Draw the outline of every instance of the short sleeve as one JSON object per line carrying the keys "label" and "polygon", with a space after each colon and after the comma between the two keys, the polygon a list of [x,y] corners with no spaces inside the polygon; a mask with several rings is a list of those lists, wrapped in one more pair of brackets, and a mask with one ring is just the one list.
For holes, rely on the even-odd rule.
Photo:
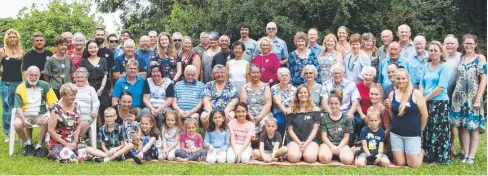
{"label": "short sleeve", "polygon": [[351,91],[351,102],[354,100],[359,99],[361,98],[358,90],[356,86],[352,81],[349,85],[350,86],[352,90]]}
{"label": "short sleeve", "polygon": [[102,58],[101,62],[101,66],[100,64],[102,70],[104,74],[104,75],[108,75],[109,69],[108,71],[107,60],[104,58]]}
{"label": "short sleeve", "polygon": [[212,86],[211,82],[208,82],[205,86],[203,94],[203,97],[207,97],[211,98],[211,90],[213,86]]}
{"label": "short sleeve", "polygon": [[480,62],[478,58],[477,73],[478,75],[483,74],[487,74],[487,64],[485,63]]}
{"label": "short sleeve", "polygon": [[378,135],[380,136],[380,142],[384,142],[385,135],[385,131],[384,130],[380,128],[378,131]]}
{"label": "short sleeve", "polygon": [[321,113],[321,117],[320,128],[320,132],[327,132],[327,119],[329,118],[329,114],[327,113]]}
{"label": "short sleeve", "polygon": [[328,97],[330,93],[327,86],[327,83],[324,83],[322,86],[320,94],[320,97],[324,98],[328,98]]}
{"label": "short sleeve", "polygon": [[165,93],[167,98],[168,97],[175,97],[175,93],[173,84],[169,84],[168,88],[167,86]]}
{"label": "short sleeve", "polygon": [[144,82],[143,90],[143,94],[150,94],[150,90],[148,80],[149,82],[149,79]]}
{"label": "short sleeve", "polygon": [[272,87],[271,90],[272,97],[278,97],[280,92],[279,88],[275,85],[275,86]]}
{"label": "short sleeve", "polygon": [[98,142],[103,143],[104,141],[103,142],[104,137],[103,136],[104,126],[101,126],[98,131],[97,140]]}
{"label": "short sleeve", "polygon": [[289,126],[293,125],[293,118],[294,118],[296,114],[294,113],[289,113],[291,114],[287,114],[286,117],[286,124]]}
{"label": "short sleeve", "polygon": [[50,57],[46,62],[44,69],[42,72],[44,74],[48,76],[51,76],[52,75],[51,68],[52,70],[53,60],[54,59],[56,58]]}
{"label": "short sleeve", "polygon": [[282,50],[283,58],[288,58],[289,57],[288,52],[287,46],[286,42],[282,41],[283,48],[282,46],[283,49]]}
{"label": "short sleeve", "polygon": [[347,133],[353,133],[354,131],[353,127],[353,123],[352,120],[348,120],[346,115],[343,115],[342,119],[343,117],[344,121],[343,119],[344,125],[343,123],[345,131]]}
{"label": "short sleeve", "polygon": [[281,139],[283,139],[281,135],[277,130],[275,134],[276,136],[276,140],[274,142],[282,143],[280,142],[284,141]]}
{"label": "short sleeve", "polygon": [[248,133],[249,136],[252,136],[252,139],[256,138],[255,137],[255,126],[253,122],[248,122],[248,125],[250,129]]}
{"label": "short sleeve", "polygon": [[262,132],[260,135],[259,142],[264,142],[262,143],[266,142],[267,134],[266,132]]}
{"label": "short sleeve", "polygon": [[321,123],[321,113],[319,112],[312,112],[314,113],[313,117],[314,123],[319,124]]}
{"label": "short sleeve", "polygon": [[120,96],[122,92],[122,81],[120,79],[122,79],[121,77],[119,80],[117,80],[114,86],[113,93],[112,92],[113,96],[113,97],[118,98],[120,98]]}
{"label": "short sleeve", "polygon": [[[438,86],[443,88],[446,89],[448,88],[448,85],[451,78],[451,76],[442,76],[445,75],[451,75],[450,70],[445,66],[448,66],[444,63],[443,65],[442,63],[442,69],[440,70],[439,77],[439,81]],[[425,76],[425,71],[424,74]],[[428,68],[427,66],[426,68]],[[423,80],[423,77],[422,78]]]}
{"label": "short sleeve", "polygon": [[14,107],[17,108],[21,108],[23,105],[23,103],[21,95],[19,95],[16,91],[14,99]]}
{"label": "short sleeve", "polygon": [[364,127],[361,129],[360,136],[360,140],[366,140],[366,136],[368,132],[368,127],[366,127],[368,126]]}
{"label": "short sleeve", "polygon": [[122,127],[124,126],[119,126],[120,130],[120,133],[118,137],[119,141],[121,141],[125,140],[126,136],[127,136],[125,128]]}
{"label": "short sleeve", "polygon": [[120,72],[121,68],[121,62],[118,58],[120,57],[116,57],[114,60],[114,63],[112,68],[113,72]]}

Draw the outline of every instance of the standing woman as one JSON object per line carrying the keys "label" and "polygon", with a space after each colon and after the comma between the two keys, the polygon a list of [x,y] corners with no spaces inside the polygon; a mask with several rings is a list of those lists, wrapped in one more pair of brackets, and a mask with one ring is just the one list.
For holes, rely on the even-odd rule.
{"label": "standing woman", "polygon": [[150,65],[155,62],[161,66],[163,74],[162,76],[171,79],[172,83],[176,83],[179,79],[182,73],[182,65],[181,60],[178,60],[178,57],[176,57],[177,52],[174,46],[173,41],[170,34],[166,32],[163,32],[159,34],[158,39],[157,52],[155,52],[153,56],[150,57],[151,63]]}
{"label": "standing woman", "polygon": [[291,113],[287,115],[286,121],[288,128],[288,133],[291,140],[287,146],[289,149],[287,160],[291,163],[296,163],[300,161],[303,156],[305,162],[312,163],[316,162],[319,150],[319,146],[316,141],[316,136],[319,129],[321,118],[319,110],[321,110],[313,104],[310,91],[305,85],[300,85],[297,89],[293,102],[294,102],[290,107]]}
{"label": "standing woman", "polygon": [[72,82],[70,74],[75,71],[75,69],[71,60],[71,56],[67,55],[68,45],[68,40],[62,36],[58,36],[55,41],[56,49],[57,52],[47,60],[43,72],[45,76],[45,80],[50,84],[59,100],[60,96],[60,92],[59,90],[63,84]]}
{"label": "standing woman", "polygon": [[261,81],[265,83],[269,83],[270,86],[274,85],[277,81],[277,72],[280,67],[280,60],[277,54],[276,53],[272,53],[274,46],[274,45],[271,39],[267,37],[262,37],[258,42],[258,48],[257,48],[260,52],[260,54],[256,55],[253,59],[252,64],[258,65],[260,67],[262,75],[261,80]]}
{"label": "standing woman", "polygon": [[316,107],[320,107],[320,103],[321,99],[320,100],[320,95],[322,88],[322,84],[316,83],[315,80],[317,79],[315,79],[318,75],[317,69],[315,66],[311,65],[306,65],[303,69],[301,75],[305,78],[305,82],[304,85],[310,90],[312,98],[312,101]]}
{"label": "standing woman", "polygon": [[71,56],[71,60],[75,70],[79,68],[82,60],[85,48],[85,46],[86,40],[83,34],[79,32],[78,32],[74,34],[72,40],[75,47],[74,48],[74,52],[69,56]]}
{"label": "standing woman", "polygon": [[0,67],[3,67],[2,79],[0,83],[0,90],[2,98],[3,111],[2,116],[2,127],[4,134],[4,141],[9,142],[10,123],[11,115],[12,108],[14,107],[14,97],[17,86],[22,82],[22,72],[21,68],[22,64],[22,59],[24,55],[24,51],[21,49],[20,42],[20,36],[18,32],[13,29],[9,29],[5,34],[4,43],[4,47],[0,51]]}
{"label": "standing woman", "polygon": [[[315,66],[319,73],[320,74],[319,64],[317,58],[313,52],[307,48],[308,39],[308,35],[302,32],[297,32],[294,37],[294,42],[297,48],[295,51],[290,52],[287,64],[287,68],[291,71],[291,81],[294,86],[302,85],[305,81],[305,78],[301,75],[303,68],[307,65],[311,65]],[[320,78],[316,76],[315,82],[320,83]]]}
{"label": "standing woman", "polygon": [[425,152],[425,160],[428,162],[433,162],[445,165],[450,164],[450,146],[451,136],[450,125],[448,115],[448,111],[449,97],[447,91],[450,78],[450,71],[446,63],[446,53],[442,44],[437,41],[432,41],[429,45],[429,50],[428,67],[424,67],[423,75],[420,84],[420,92],[422,92],[427,102],[428,114],[429,118],[423,136],[422,145]]}
{"label": "standing woman", "polygon": [[337,63],[343,63],[343,57],[341,53],[336,50],[337,40],[336,36],[334,34],[330,33],[324,37],[322,53],[317,57],[318,61],[321,75],[320,73],[319,77],[322,82],[326,82],[328,80],[333,80],[332,75],[330,71],[331,67]]}
{"label": "standing woman", "polygon": [[213,68],[211,67],[214,55],[220,52],[221,49],[220,49],[218,41],[219,39],[218,33],[216,32],[210,32],[209,36],[210,42],[210,48],[207,49],[203,54],[203,59],[202,57],[203,63],[202,71],[203,69],[203,74],[200,79],[201,79],[203,83],[206,83],[212,80],[212,72]]}
{"label": "standing woman", "polygon": [[[371,66],[375,68],[378,71],[379,69],[380,62],[378,52],[378,50],[376,46],[376,41],[375,37],[372,33],[368,32],[362,34],[362,47],[361,51],[367,55],[370,58],[371,62]],[[377,73],[374,75],[378,75],[378,72]],[[377,80],[377,77],[376,79],[373,80]]]}
{"label": "standing woman", "polygon": [[426,103],[424,97],[420,91],[413,88],[408,72],[405,68],[400,68],[395,71],[395,79],[394,83],[396,88],[389,96],[389,111],[391,118],[392,116],[390,137],[393,156],[397,166],[403,166],[406,164],[410,167],[419,167],[422,165],[423,157],[421,145],[421,134],[424,130],[427,122],[428,117]]}
{"label": "standing woman", "polygon": [[483,115],[484,111],[483,94],[485,93],[487,68],[486,65],[486,57],[479,53],[479,43],[477,37],[471,34],[466,34],[463,38],[464,51],[462,52],[461,63],[458,68],[459,75],[453,95],[449,115],[452,125],[461,129],[461,143],[463,151],[459,153],[464,155],[463,163],[474,164],[475,156],[479,145],[481,133],[485,132],[486,126],[485,116]]}
{"label": "standing woman", "polygon": [[284,67],[278,69],[278,77],[279,83],[271,87],[272,98],[274,106],[273,107],[273,115],[276,119],[278,124],[278,130],[280,134],[284,134],[286,125],[285,123],[286,115],[290,114],[291,112],[289,108],[293,101],[294,93],[296,92],[296,88],[290,83],[290,73],[288,69]]}
{"label": "standing woman", "polygon": [[[181,58],[182,66],[182,71],[184,71],[187,65],[192,65],[196,67],[196,72],[195,79],[199,80],[199,77],[201,69],[201,64],[202,64],[200,56],[194,51],[192,45],[192,41],[190,37],[188,36],[184,36],[182,40],[183,43],[182,52],[181,52],[179,57]],[[183,73],[181,78],[185,77]]]}
{"label": "standing woman", "polygon": [[348,28],[344,26],[340,26],[337,31],[338,41],[336,48],[337,51],[343,56],[351,51],[351,47],[347,40],[348,34]]}
{"label": "standing woman", "polygon": [[245,46],[243,42],[238,41],[232,44],[232,50],[234,55],[233,59],[226,62],[227,78],[236,85],[237,90],[240,90],[242,86],[248,82],[247,75],[249,75],[249,69],[250,65],[249,62],[243,59],[243,54],[245,50]]}
{"label": "standing woman", "polygon": [[350,40],[351,52],[346,54],[344,57],[344,64],[346,68],[346,72],[345,73],[346,79],[352,81],[356,83],[358,83],[362,81],[360,77],[362,69],[367,66],[371,66],[371,61],[370,57],[360,50],[361,46],[361,38],[360,34],[356,33],[352,35],[351,34]]}

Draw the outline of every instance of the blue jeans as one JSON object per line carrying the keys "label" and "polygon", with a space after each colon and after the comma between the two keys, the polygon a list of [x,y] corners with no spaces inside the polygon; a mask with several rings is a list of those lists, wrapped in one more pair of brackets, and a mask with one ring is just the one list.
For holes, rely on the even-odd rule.
{"label": "blue jeans", "polygon": [[14,107],[14,101],[15,93],[17,86],[22,82],[11,82],[1,81],[0,84],[0,94],[2,97],[3,112],[2,115],[2,127],[4,134],[8,134],[10,132],[11,118],[11,112]]}

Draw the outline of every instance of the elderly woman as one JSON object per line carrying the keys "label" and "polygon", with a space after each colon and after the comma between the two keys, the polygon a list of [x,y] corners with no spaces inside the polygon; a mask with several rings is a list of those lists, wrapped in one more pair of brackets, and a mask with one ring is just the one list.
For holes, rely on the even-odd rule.
{"label": "elderly woman", "polygon": [[232,46],[234,57],[232,60],[227,61],[226,66],[227,74],[227,78],[236,85],[237,90],[241,90],[241,87],[247,83],[245,82],[248,82],[249,69],[250,65],[247,61],[243,59],[243,54],[245,50],[245,46],[243,42],[237,41]]}
{"label": "elderly woman", "polygon": [[320,95],[322,87],[322,85],[315,82],[316,78],[318,75],[318,73],[316,67],[312,65],[307,65],[302,69],[301,76],[305,78],[305,82],[304,84],[311,92],[312,100],[316,107],[320,107]]}
{"label": "elderly woman", "polygon": [[256,124],[256,133],[260,132],[265,123],[264,124],[265,120],[262,120],[269,115],[272,104],[271,96],[271,92],[268,84],[264,83],[260,80],[261,76],[260,68],[256,65],[250,66],[250,74],[249,72],[250,81],[241,88],[239,96],[240,101],[246,103],[248,107],[250,119]]}
{"label": "elderly woman", "polygon": [[173,41],[171,38],[171,34],[167,32],[163,32],[159,34],[158,39],[157,51],[150,58],[150,65],[156,63],[161,66],[162,72],[162,76],[170,79],[172,83],[174,83],[179,80],[182,72],[182,64],[180,58],[177,57],[177,52],[174,46]]}
{"label": "elderly woman", "polygon": [[143,92],[143,102],[146,107],[143,109],[139,115],[141,117],[146,114],[150,114],[154,116],[157,123],[159,129],[163,122],[163,118],[162,114],[163,110],[170,110],[173,102],[174,92],[174,88],[172,83],[170,79],[166,77],[163,77],[163,70],[160,65],[152,65],[150,68],[149,77],[144,85]]}
{"label": "elderly woman", "polygon": [[82,60],[83,52],[85,48],[86,39],[85,38],[83,34],[79,32],[78,32],[74,34],[72,40],[75,47],[74,48],[74,52],[70,55],[72,59],[71,60],[73,65],[77,70],[80,66],[80,64]]}
{"label": "elderly woman", "polygon": [[252,63],[259,66],[261,70],[262,78],[261,76],[261,81],[265,83],[270,83],[270,85],[272,85],[276,83],[277,79],[277,71],[280,67],[280,60],[277,54],[273,53],[272,53],[274,45],[272,40],[271,39],[267,37],[262,37],[258,42],[258,49],[260,52],[260,54],[256,55],[253,59]]}
{"label": "elderly woman", "polygon": [[348,33],[349,32],[348,28],[344,26],[340,26],[337,31],[338,41],[336,48],[337,51],[343,56],[351,51],[351,47],[349,42],[347,41]]}
{"label": "elderly woman", "polygon": [[88,84],[87,79],[89,74],[86,68],[80,66],[74,73],[74,78],[76,83],[77,91],[75,102],[79,105],[80,109],[79,108],[80,121],[79,126],[80,124],[80,138],[83,139],[85,135],[88,130],[89,126],[97,117],[100,104],[97,93],[93,87]]}
{"label": "elderly woman", "polygon": [[126,74],[126,65],[127,67],[129,61],[133,60],[137,60],[139,64],[138,65],[138,71],[139,71],[138,75],[145,77],[146,77],[147,63],[143,58],[135,54],[136,48],[135,42],[131,39],[127,39],[124,43],[123,48],[123,54],[115,58],[113,72],[113,77],[112,77],[115,81],[122,77]]}
{"label": "elderly woman", "polygon": [[370,57],[360,50],[361,46],[361,38],[360,34],[356,33],[350,36],[350,38],[351,52],[345,55],[344,58],[344,64],[346,68],[346,79],[353,81],[356,83],[362,82],[359,76],[362,74],[360,74],[363,68],[367,66],[371,66],[371,61]]}
{"label": "elderly woman", "polygon": [[213,68],[211,67],[213,59],[214,56],[221,51],[220,47],[219,46],[219,37],[217,32],[210,32],[209,36],[210,42],[210,46],[203,54],[202,61],[203,59],[203,65],[202,69],[203,74],[200,79],[201,79],[203,83],[207,83],[212,80],[211,75],[212,77],[212,72]]}
{"label": "elderly woman", "polygon": [[[201,59],[197,52],[193,50],[191,37],[187,36],[184,36],[182,40],[183,45],[182,50],[179,55],[182,65],[182,70],[184,71],[188,65],[192,65],[196,67],[197,71],[195,76],[197,76],[194,78],[198,79],[200,74],[202,61],[201,60]],[[183,74],[181,81],[182,79],[183,81],[185,75]]]}
{"label": "elderly woman", "polygon": [[[68,83],[61,86],[60,90],[60,94],[62,98],[58,103],[54,104],[50,111],[50,117],[48,123],[48,132],[51,138],[48,145],[49,156],[58,161],[63,162],[75,162],[77,158],[77,148],[79,139],[78,138],[81,130],[80,119],[80,110],[78,105],[75,101],[77,93],[77,89],[75,85],[71,83]],[[62,50],[58,50],[58,52],[62,52]]]}
{"label": "elderly woman", "polygon": [[373,82],[376,75],[376,71],[375,67],[367,66],[362,69],[360,78],[361,77],[363,81],[356,84],[357,89],[359,93],[360,98],[359,101],[359,105],[357,108],[357,113],[355,113],[354,126],[354,134],[351,134],[351,140],[355,140],[359,138],[359,132],[360,134],[362,128],[367,124],[368,120],[367,116],[366,116],[369,106],[370,108],[373,104],[370,98],[370,89],[375,83]]}
{"label": "elderly woman", "polygon": [[185,79],[176,83],[174,87],[174,94],[173,109],[177,111],[181,115],[183,119],[192,118],[199,122],[199,112],[202,106],[202,102],[203,94],[205,86],[202,82],[198,81],[196,77],[198,71],[194,65],[190,65],[185,68],[184,75]]}
{"label": "elderly woman", "polygon": [[278,69],[278,77],[279,83],[271,87],[272,98],[274,103],[273,110],[273,116],[277,119],[278,125],[278,130],[280,134],[284,134],[286,125],[285,121],[286,119],[286,115],[290,113],[289,107],[293,101],[294,94],[296,89],[290,82],[290,72],[287,68],[283,67]]}
{"label": "elderly woman", "polygon": [[318,64],[319,62],[320,73],[319,77],[322,82],[325,82],[326,80],[330,80],[332,79],[332,75],[330,71],[330,68],[335,64],[339,63],[343,63],[343,57],[341,53],[336,50],[337,40],[336,36],[333,33],[329,34],[324,37],[323,46],[321,54],[317,56]]}
{"label": "elderly woman", "polygon": [[72,63],[71,58],[67,53],[67,48],[68,40],[61,36],[57,36],[55,43],[57,52],[47,60],[43,72],[45,76],[45,79],[50,85],[53,89],[57,97],[60,98],[60,88],[63,84],[72,82],[71,79],[70,73],[76,70],[75,69]]}
{"label": "elderly woman", "polygon": [[226,118],[226,122],[228,122],[234,118],[235,114],[232,110],[238,102],[238,97],[237,90],[234,84],[225,78],[226,71],[223,65],[217,64],[213,70],[213,75],[216,81],[211,81],[206,84],[205,87],[203,100],[204,110],[201,115],[200,119],[203,127],[205,130],[209,124],[209,118],[210,112],[215,110],[224,111]]}
{"label": "elderly woman", "polygon": [[[290,71],[291,75],[291,83],[296,86],[304,83],[305,81],[304,75],[301,75],[303,68],[307,65],[311,65],[315,66],[318,71],[318,74],[320,74],[319,64],[317,58],[313,52],[307,48],[308,39],[308,35],[302,32],[297,32],[294,37],[294,42],[297,48],[296,50],[289,53],[289,59],[288,57],[287,67]],[[315,75],[315,82],[321,82],[319,77]]]}

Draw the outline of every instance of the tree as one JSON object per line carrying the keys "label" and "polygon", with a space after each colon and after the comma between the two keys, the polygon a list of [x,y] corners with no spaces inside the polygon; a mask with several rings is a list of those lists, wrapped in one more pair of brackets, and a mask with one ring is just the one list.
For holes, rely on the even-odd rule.
{"label": "tree", "polygon": [[10,29],[15,28],[15,26],[16,20],[12,18],[0,18],[0,47],[3,47],[3,43],[5,35],[5,32]]}

